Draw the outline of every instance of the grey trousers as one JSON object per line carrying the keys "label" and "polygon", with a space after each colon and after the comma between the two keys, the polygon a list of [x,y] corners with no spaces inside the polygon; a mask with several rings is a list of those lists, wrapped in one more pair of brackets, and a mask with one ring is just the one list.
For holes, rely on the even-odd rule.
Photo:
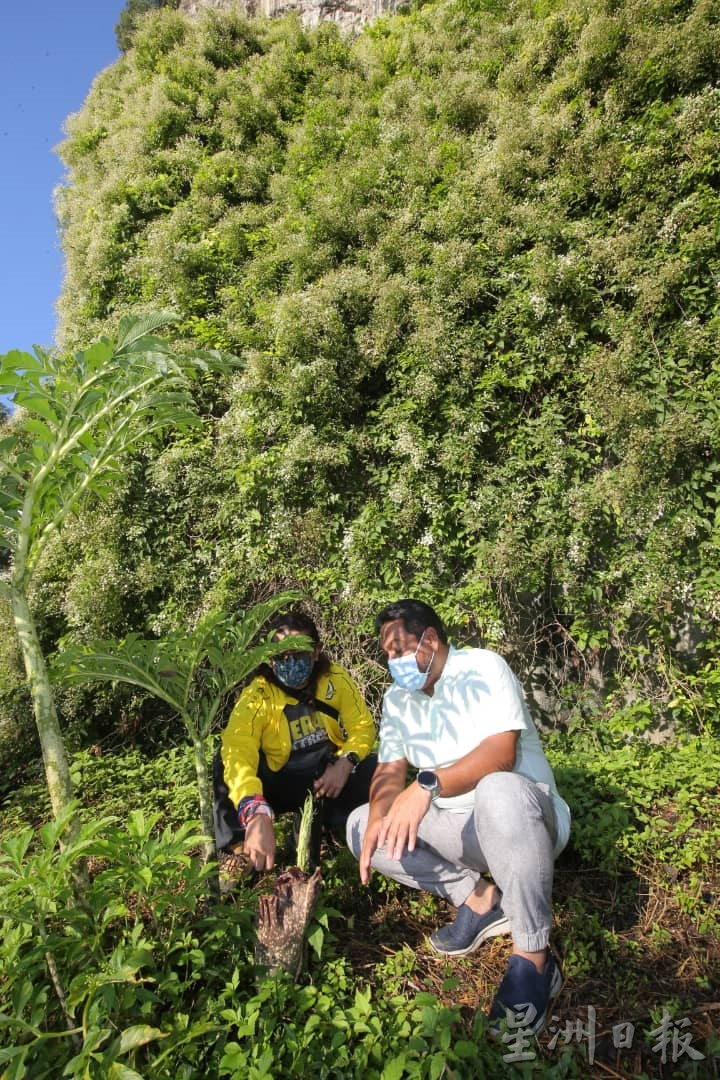
{"label": "grey trousers", "polygon": [[[554,807],[546,785],[536,783],[517,773],[495,772],[484,777],[476,786],[474,807],[459,813],[431,804],[418,829],[418,839],[414,853],[406,852],[399,861],[388,858],[384,848],[378,848],[371,859],[371,866],[383,875],[410,887],[431,892],[459,907],[472,892],[482,875],[488,872],[503,893],[502,906],[510,922],[513,941],[518,950],[540,952],[547,946],[552,920],[552,891],[556,829]],[[365,804],[352,811],[347,823],[347,842],[355,857],[359,859],[370,806]]]}

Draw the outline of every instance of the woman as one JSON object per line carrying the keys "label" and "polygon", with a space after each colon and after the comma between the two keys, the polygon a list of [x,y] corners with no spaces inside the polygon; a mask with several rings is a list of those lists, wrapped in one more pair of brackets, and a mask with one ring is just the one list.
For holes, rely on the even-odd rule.
{"label": "woman", "polygon": [[[255,871],[270,870],[275,863],[275,815],[301,809],[309,790],[322,802],[322,813],[316,817],[313,854],[317,862],[321,825],[343,828],[350,811],[368,801],[370,783],[377,759],[370,751],[376,740],[375,725],[359,691],[344,668],[330,661],[321,649],[318,631],[310,617],[294,610],[274,620],[274,640],[288,640],[288,649],[262,666],[240,696],[232,712],[213,765],[216,842],[219,849],[234,848],[242,839],[244,853]],[[301,634],[315,642],[312,650],[292,648],[292,639]]]}

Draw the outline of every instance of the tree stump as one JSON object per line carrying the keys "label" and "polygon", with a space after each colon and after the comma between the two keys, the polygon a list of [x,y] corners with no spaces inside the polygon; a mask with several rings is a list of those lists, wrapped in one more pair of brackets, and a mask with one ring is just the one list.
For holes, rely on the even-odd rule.
{"label": "tree stump", "polygon": [[269,974],[286,970],[297,982],[305,966],[307,942],[305,935],[320,889],[322,880],[319,867],[310,877],[297,868],[293,868],[279,875],[274,884],[272,893],[259,898],[257,937],[255,952],[255,962],[266,968]]}

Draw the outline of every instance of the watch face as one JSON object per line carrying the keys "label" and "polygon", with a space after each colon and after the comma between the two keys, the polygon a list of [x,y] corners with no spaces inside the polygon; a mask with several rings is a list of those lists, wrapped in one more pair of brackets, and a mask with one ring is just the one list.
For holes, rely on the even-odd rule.
{"label": "watch face", "polygon": [[420,770],[417,775],[418,784],[424,789],[432,793],[439,788],[439,781],[437,776],[432,770]]}

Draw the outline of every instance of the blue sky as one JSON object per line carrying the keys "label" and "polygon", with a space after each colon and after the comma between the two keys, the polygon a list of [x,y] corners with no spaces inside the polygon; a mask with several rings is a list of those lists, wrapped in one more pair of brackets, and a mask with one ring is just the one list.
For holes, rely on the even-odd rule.
{"label": "blue sky", "polygon": [[126,0],[11,0],[6,0],[0,25],[0,226],[2,270],[0,277],[0,355],[14,348],[30,351],[35,343],[48,347],[54,343],[55,303],[60,293],[63,269],[53,205],[53,189],[63,178],[64,169],[53,149],[63,140],[63,120],[81,108],[95,75],[118,58],[114,29]]}

